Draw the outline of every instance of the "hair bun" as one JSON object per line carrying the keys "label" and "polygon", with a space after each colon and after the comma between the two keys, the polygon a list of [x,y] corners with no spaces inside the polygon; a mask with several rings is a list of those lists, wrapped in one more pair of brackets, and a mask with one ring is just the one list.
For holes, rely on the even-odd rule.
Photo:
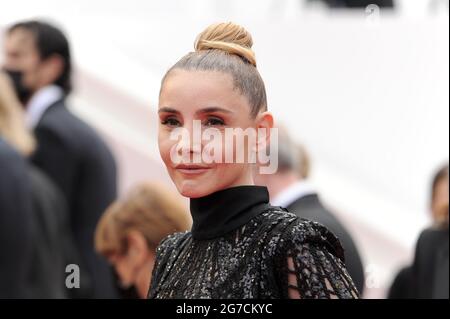
{"label": "hair bun", "polygon": [[229,22],[227,23],[220,23],[211,25],[204,30],[197,38],[195,44],[195,50],[198,51],[215,49],[224,51],[230,54],[238,55],[256,67],[256,62],[255,55],[252,49],[253,41],[250,33],[246,29],[239,25]]}

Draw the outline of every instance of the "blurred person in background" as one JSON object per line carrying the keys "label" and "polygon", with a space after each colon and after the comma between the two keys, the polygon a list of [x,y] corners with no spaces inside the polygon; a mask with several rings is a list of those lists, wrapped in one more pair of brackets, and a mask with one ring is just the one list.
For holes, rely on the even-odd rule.
{"label": "blurred person in background", "polygon": [[448,204],[449,206],[449,168],[447,164],[438,169],[433,178],[431,186],[430,203],[430,208],[433,222],[433,226],[437,228],[448,227],[449,219]]}
{"label": "blurred person in background", "polygon": [[[29,298],[64,298],[69,296],[68,292],[65,287],[65,266],[70,263],[80,263],[69,223],[69,217],[66,203],[63,194],[45,174],[31,163],[27,162],[25,166],[25,173],[29,179],[32,203],[32,213],[29,219],[32,232],[30,237],[32,261],[27,264],[29,268],[27,279],[27,292]],[[0,134],[26,161],[35,148],[35,141],[32,135],[25,127],[22,108],[15,94],[9,78],[6,74],[0,72]]]}
{"label": "blurred person in background", "polygon": [[66,104],[66,99],[72,89],[71,80],[72,66],[68,39],[59,29],[47,23],[39,21],[25,21],[14,24],[7,30],[4,41],[5,57],[4,69],[12,78],[16,92],[25,109],[25,117],[28,128],[34,131],[38,146],[31,158],[33,163],[43,170],[55,183],[63,193],[68,205],[70,216],[70,224],[74,234],[77,247],[83,259],[83,266],[80,270],[82,280],[81,285],[86,287],[90,278],[91,292],[84,297],[105,298],[113,298],[117,296],[112,272],[105,261],[95,254],[93,240],[95,227],[102,213],[116,197],[116,168],[114,158],[106,145],[92,128],[69,111]]}
{"label": "blurred person in background", "polygon": [[430,207],[432,219],[432,225],[421,233],[417,242],[415,252],[413,264],[400,270],[393,282],[388,293],[388,299],[429,298],[445,299],[449,298],[449,192],[449,172],[448,163],[436,171],[431,184],[430,203]]}
{"label": "blurred person in background", "polygon": [[316,1],[320,1],[324,3],[329,7],[334,9],[355,8],[361,8],[363,9],[370,5],[375,5],[381,8],[386,9],[394,9],[394,0],[306,0],[310,2]]}
{"label": "blurred person in background", "polygon": [[96,230],[95,239],[96,248],[115,268],[122,289],[135,288],[138,298],[146,298],[148,292],[151,276],[156,254],[156,248],[162,239],[175,232],[183,232],[190,229],[192,221],[188,212],[182,203],[176,199],[177,194],[174,194],[161,185],[155,184],[143,184],[136,187],[123,198],[116,201],[110,206],[100,220]]}
{"label": "blurred person in background", "polygon": [[[32,226],[30,221],[32,216],[32,199],[30,189],[29,177],[27,173],[25,160],[9,145],[5,141],[0,132],[0,299],[7,298],[26,298],[30,297],[27,284],[32,250],[31,246],[32,230]],[[1,98],[2,92],[0,88],[0,104],[2,103]]]}
{"label": "blurred person in background", "polygon": [[330,210],[323,205],[317,192],[308,180],[310,167],[310,160],[305,148],[294,141],[285,128],[280,127],[278,137],[278,171],[274,174],[255,174],[255,182],[268,188],[272,205],[284,207],[298,216],[313,221],[318,222],[332,231],[338,238],[344,248],[345,256],[345,261],[348,271],[361,295],[364,289],[364,270],[362,261],[359,252],[355,243],[347,229]]}

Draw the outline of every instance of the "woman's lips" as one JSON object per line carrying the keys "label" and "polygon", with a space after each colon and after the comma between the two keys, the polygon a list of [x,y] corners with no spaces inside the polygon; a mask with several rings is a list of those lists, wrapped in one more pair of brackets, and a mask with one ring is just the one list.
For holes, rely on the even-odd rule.
{"label": "woman's lips", "polygon": [[187,175],[195,175],[204,173],[210,169],[210,167],[201,166],[193,165],[180,165],[174,168],[181,173]]}

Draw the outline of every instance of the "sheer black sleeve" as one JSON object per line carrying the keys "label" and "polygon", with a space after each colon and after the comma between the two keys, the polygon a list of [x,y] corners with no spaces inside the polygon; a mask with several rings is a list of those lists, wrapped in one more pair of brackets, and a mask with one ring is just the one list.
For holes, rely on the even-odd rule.
{"label": "sheer black sleeve", "polygon": [[345,267],[343,249],[336,237],[324,227],[317,223],[298,219],[290,225],[289,225],[280,241],[280,248],[275,259],[276,273],[278,277],[278,282],[284,298],[305,299],[349,299],[358,298],[358,293],[354,284]]}

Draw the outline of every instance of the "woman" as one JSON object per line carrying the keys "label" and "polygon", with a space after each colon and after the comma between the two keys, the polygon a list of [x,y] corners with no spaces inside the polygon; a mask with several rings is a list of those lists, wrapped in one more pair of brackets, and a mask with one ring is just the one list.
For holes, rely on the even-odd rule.
{"label": "woman", "polygon": [[176,232],[185,231],[191,227],[191,218],[181,203],[174,199],[171,192],[164,189],[161,185],[151,184],[144,184],[136,187],[123,199],[117,201],[109,207],[98,223],[95,235],[95,242],[96,250],[107,258],[114,267],[122,288],[131,294],[130,290],[135,290],[137,297],[146,298],[148,290],[155,258],[156,248],[160,241],[168,235]]}
{"label": "woman", "polygon": [[[199,135],[195,130],[200,121],[201,130],[213,129],[221,134],[229,128],[239,131],[249,129],[269,129],[273,127],[273,117],[267,110],[265,87],[256,67],[251,35],[241,26],[231,23],[221,23],[209,27],[199,35],[195,45],[195,51],[186,55],[168,71],[162,81],[159,102],[159,147],[161,156],[174,183],[183,196],[189,197],[193,226],[191,232],[177,233],[169,236],[159,245],[148,298],[356,298],[358,294],[344,266],[343,250],[336,237],[319,224],[300,219],[280,207],[272,207],[268,202],[267,188],[254,186],[253,175],[254,163],[249,160],[243,163],[232,163],[225,161],[198,160],[199,156],[210,143],[181,140],[173,137],[180,129],[187,131],[189,136]],[[240,147],[231,146],[225,141],[221,154],[231,151],[248,153],[253,151],[253,145],[247,143]],[[271,139],[269,133],[265,136],[258,133],[257,142],[263,144]],[[181,150],[182,161],[177,158]]]}

